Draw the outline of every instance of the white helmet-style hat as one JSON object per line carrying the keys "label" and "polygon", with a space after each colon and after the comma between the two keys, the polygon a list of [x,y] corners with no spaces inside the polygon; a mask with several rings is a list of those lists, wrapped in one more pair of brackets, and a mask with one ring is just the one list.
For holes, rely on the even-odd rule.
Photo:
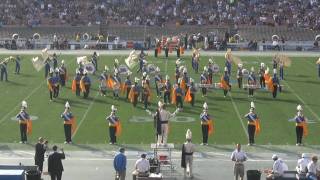
{"label": "white helmet-style hat", "polygon": [[261,63],[260,65],[261,67],[265,67],[265,63]]}
{"label": "white helmet-style hat", "polygon": [[206,102],[204,102],[203,107],[204,110],[208,110],[208,106]]}
{"label": "white helmet-style hat", "polygon": [[253,68],[255,67],[251,67],[251,72],[254,72],[255,69]]}
{"label": "white helmet-style hat", "polygon": [[166,80],[170,80],[170,79],[169,75],[166,75]]}
{"label": "white helmet-style hat", "polygon": [[299,104],[297,107],[297,111],[303,111],[303,109],[301,105]]}
{"label": "white helmet-style hat", "polygon": [[22,101],[21,106],[25,108],[27,108],[27,102],[26,101]]}
{"label": "white helmet-style hat", "polygon": [[243,66],[243,64],[239,63],[238,66],[240,68],[244,67]]}
{"label": "white helmet-style hat", "polygon": [[65,103],[65,108],[70,108],[71,107],[68,101]]}
{"label": "white helmet-style hat", "polygon": [[186,133],[186,138],[187,140],[191,140],[192,138],[192,133],[190,129],[188,129]]}
{"label": "white helmet-style hat", "polygon": [[210,57],[209,62],[211,65],[213,62],[213,61]]}
{"label": "white helmet-style hat", "polygon": [[116,64],[120,64],[119,63],[118,59],[114,59],[114,61]]}
{"label": "white helmet-style hat", "polygon": [[148,76],[147,75],[146,71],[145,73],[144,71],[142,75],[144,76],[142,77],[144,77]]}
{"label": "white helmet-style hat", "polygon": [[61,64],[64,64],[64,60],[63,61],[62,59]]}
{"label": "white helmet-style hat", "polygon": [[158,101],[158,106],[160,109],[163,105],[164,104],[160,101]]}
{"label": "white helmet-style hat", "polygon": [[228,70],[226,66],[224,69],[224,72],[227,72]]}
{"label": "white helmet-style hat", "polygon": [[112,104],[111,109],[113,112],[117,111],[117,108],[113,105]]}

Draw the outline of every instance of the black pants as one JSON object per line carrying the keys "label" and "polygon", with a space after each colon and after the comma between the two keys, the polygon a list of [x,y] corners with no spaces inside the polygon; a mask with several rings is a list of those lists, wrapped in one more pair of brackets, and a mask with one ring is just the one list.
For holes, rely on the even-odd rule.
{"label": "black pants", "polygon": [[249,95],[253,96],[254,94],[254,89],[250,88],[249,89]]}
{"label": "black pants", "polygon": [[76,96],[80,96],[80,84],[76,84]]}
{"label": "black pants", "polygon": [[239,90],[240,89],[242,88],[242,78],[237,78]]}
{"label": "black pants", "polygon": [[224,96],[226,96],[228,92],[229,91],[224,89],[223,92],[224,92]]}
{"label": "black pants", "polygon": [[165,57],[168,58],[169,49],[167,47],[165,50]]}
{"label": "black pants", "polygon": [[260,84],[261,88],[265,88],[266,84],[265,86],[265,79],[262,75],[260,78]]}
{"label": "black pants", "polygon": [[213,74],[211,73],[210,72],[208,78],[210,83],[212,84],[213,82]]}
{"label": "black pants", "polygon": [[207,92],[207,88],[202,88],[202,92],[203,96],[206,96]]}
{"label": "black pants", "polygon": [[64,124],[65,139],[65,141],[69,143],[69,142],[73,141],[71,139],[71,131],[72,125],[70,124]]}
{"label": "black pants", "polygon": [[51,177],[51,180],[61,180],[62,174],[62,172],[49,172]]}
{"label": "black pants", "polygon": [[255,129],[255,125],[250,125],[249,123],[248,128],[249,142],[250,144],[254,144],[255,142],[254,143]]}
{"label": "black pants", "polygon": [[144,104],[144,108],[147,109],[148,107],[148,102],[149,104],[148,99],[148,95],[143,95],[144,97],[144,102],[143,100]]}
{"label": "black pants", "polygon": [[195,94],[191,93],[190,92],[191,100],[191,105],[194,106],[195,100]]}
{"label": "black pants", "polygon": [[43,161],[45,160],[41,159],[35,159],[35,165],[37,165],[40,171],[43,172]]}
{"label": "black pants", "polygon": [[273,85],[273,90],[272,95],[273,93],[273,98],[276,98],[278,89],[278,86],[277,85]]}
{"label": "black pants", "polygon": [[303,127],[299,126],[296,126],[296,132],[297,144],[302,144],[303,131]]}
{"label": "black pants", "polygon": [[59,95],[60,86],[58,84],[57,86],[53,86],[53,98],[57,98]]}
{"label": "black pants", "polygon": [[85,92],[82,94],[84,94],[84,98],[87,98],[89,96],[90,90],[90,85],[85,85]]}
{"label": "black pants", "polygon": [[63,74],[58,75],[60,76],[60,78],[61,86],[65,86],[65,75]]}
{"label": "black pants", "polygon": [[155,48],[154,55],[156,57],[158,57],[158,48]]}
{"label": "black pants", "polygon": [[130,98],[129,97],[129,95],[131,88],[132,87],[127,87],[126,92],[126,99]]}
{"label": "black pants", "polygon": [[136,107],[138,100],[138,95],[134,95],[133,100],[133,106]]}
{"label": "black pants", "polygon": [[51,101],[53,98],[53,91],[50,91],[49,89],[49,95]]}
{"label": "black pants", "polygon": [[177,48],[177,57],[180,58],[180,48]]}
{"label": "black pants", "polygon": [[27,141],[27,124],[24,124],[20,123],[20,129],[21,141],[23,142]]}
{"label": "black pants", "polygon": [[182,96],[176,96],[176,107],[178,108],[180,104],[180,108],[183,108],[183,105]]}
{"label": "black pants", "polygon": [[109,131],[110,141],[112,144],[116,143],[116,128],[117,127],[109,126]]}
{"label": "black pants", "polygon": [[169,91],[165,91],[164,94],[164,102],[165,104],[170,103],[170,92]]}
{"label": "black pants", "polygon": [[203,141],[201,141],[205,144],[209,143],[208,142],[208,134],[209,126],[207,125],[201,125],[202,127],[202,133]]}

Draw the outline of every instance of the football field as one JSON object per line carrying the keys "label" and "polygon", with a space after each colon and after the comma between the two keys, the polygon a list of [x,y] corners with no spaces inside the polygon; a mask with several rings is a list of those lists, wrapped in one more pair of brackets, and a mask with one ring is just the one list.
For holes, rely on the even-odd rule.
{"label": "football field", "polygon": [[[149,144],[154,142],[154,135],[153,120],[143,108],[142,102],[135,108],[125,100],[125,95],[121,93],[119,101],[112,98],[112,90],[108,90],[107,97],[100,96],[98,92],[98,78],[105,65],[112,69],[115,57],[119,60],[120,64],[124,64],[125,55],[100,55],[98,62],[98,72],[90,77],[93,83],[91,87],[90,98],[77,97],[71,91],[71,83],[77,66],[76,61],[77,54],[71,55],[59,55],[59,62],[64,59],[68,72],[68,81],[65,87],[60,88],[60,97],[53,102],[49,102],[49,94],[43,69],[38,73],[32,66],[31,58],[40,54],[33,55],[22,55],[21,75],[14,74],[14,63],[8,64],[9,82],[0,82],[0,143],[12,143],[21,141],[18,123],[14,118],[19,111],[22,100],[26,100],[28,104],[27,112],[34,117],[33,126],[33,133],[28,137],[30,142],[35,142],[39,136],[45,137],[52,143],[64,143],[63,121],[60,116],[64,109],[65,102],[69,101],[71,109],[77,120],[78,127],[73,137],[74,144],[103,144],[109,142],[107,121],[105,119],[110,113],[112,104],[118,108],[117,113],[122,123],[122,133],[118,140],[118,144]],[[232,87],[231,93],[224,99],[222,89],[209,90],[208,96],[203,98],[200,90],[197,91],[195,108],[184,102],[184,110],[178,114],[176,118],[171,119],[170,126],[169,142],[180,144],[185,141],[185,133],[188,128],[193,132],[193,143],[200,144],[202,140],[199,116],[202,111],[202,106],[205,101],[209,104],[209,114],[214,117],[215,131],[209,138],[209,144],[231,144],[239,142],[243,144],[247,144],[247,121],[243,116],[249,111],[250,101],[255,101],[256,111],[261,121],[261,132],[256,138],[256,144],[295,145],[295,123],[289,120],[296,115],[296,107],[299,103],[303,106],[304,112],[309,121],[309,135],[303,139],[305,145],[319,145],[320,115],[319,111],[320,101],[318,95],[320,91],[318,72],[315,57],[291,57],[292,65],[285,68],[285,80],[280,82],[283,86],[283,90],[275,100],[268,90],[257,90],[253,99],[248,97],[248,92],[242,89],[238,89],[236,82],[236,65],[233,64],[231,77]],[[169,75],[173,83],[176,58],[172,55],[167,60],[162,56],[155,58],[151,54],[146,58],[149,63],[160,67],[162,76]],[[272,56],[241,56],[245,69],[249,69],[253,66],[257,72],[262,61],[272,70]],[[214,82],[219,81],[224,65],[225,59],[221,56],[211,56],[201,55],[200,73],[211,57],[220,67],[220,74],[214,75]],[[188,73],[198,84],[201,74],[195,74],[191,67],[191,56],[185,55],[181,57],[185,61],[184,66],[188,67]],[[157,102],[161,99],[156,96],[153,76],[151,76],[152,96],[152,103],[150,108],[153,112],[157,107]],[[131,81],[136,76],[140,78],[141,74],[136,75],[136,69],[132,69]],[[175,105],[169,105],[168,109],[172,112],[175,110]],[[1,55],[2,58],[9,55]]]}

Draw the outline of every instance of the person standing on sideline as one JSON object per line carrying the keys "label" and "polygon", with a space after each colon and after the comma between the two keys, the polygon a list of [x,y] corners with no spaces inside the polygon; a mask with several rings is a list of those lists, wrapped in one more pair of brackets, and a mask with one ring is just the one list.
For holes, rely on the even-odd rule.
{"label": "person standing on sideline", "polygon": [[296,168],[297,173],[296,177],[297,175],[297,179],[301,179],[306,178],[307,168],[308,164],[310,163],[310,159],[306,156],[308,155],[304,153],[300,156],[302,157],[298,160]]}
{"label": "person standing on sideline", "polygon": [[192,175],[193,166],[192,168],[193,162],[193,154],[195,150],[195,146],[192,142],[192,133],[190,129],[188,129],[186,133],[186,141],[182,146],[182,154],[181,163],[181,167],[184,168],[184,177],[186,178],[188,172],[188,177],[193,178],[193,173]]}
{"label": "person standing on sideline", "polygon": [[120,148],[119,152],[115,157],[113,163],[114,168],[116,172],[116,179],[119,180],[125,180],[126,174],[126,169],[127,159],[124,153],[125,153],[125,149],[123,148],[124,147]]}
{"label": "person standing on sideline", "polygon": [[35,165],[37,165],[40,172],[41,173],[43,172],[43,168],[44,156],[45,153],[47,148],[48,141],[45,140],[41,137],[39,137],[38,142],[35,146]]}
{"label": "person standing on sideline", "polygon": [[51,180],[61,180],[62,174],[62,173],[64,170],[62,163],[62,159],[65,159],[65,155],[63,150],[61,147],[61,153],[58,152],[58,148],[55,144],[52,149],[53,149],[53,153],[49,155],[48,160],[48,170],[50,177],[51,175]]}
{"label": "person standing on sideline", "polygon": [[16,62],[15,69],[15,74],[20,74],[21,64],[21,60],[19,55],[17,55],[15,59],[15,64]]}
{"label": "person standing on sideline", "polygon": [[241,144],[237,144],[236,147],[236,149],[232,152],[231,159],[234,163],[234,172],[235,180],[238,180],[238,177],[240,177],[240,180],[243,180],[244,178],[244,165],[243,163],[247,160],[247,156],[245,152],[241,151]]}

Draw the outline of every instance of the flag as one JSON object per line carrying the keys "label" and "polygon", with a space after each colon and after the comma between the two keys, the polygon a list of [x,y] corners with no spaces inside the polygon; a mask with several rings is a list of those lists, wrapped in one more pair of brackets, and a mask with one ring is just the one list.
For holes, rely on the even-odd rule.
{"label": "flag", "polygon": [[31,134],[32,132],[32,122],[29,118],[29,120],[27,120],[27,134]]}
{"label": "flag", "polygon": [[47,83],[49,91],[53,92],[51,91],[53,91],[52,85],[49,81],[48,79]]}
{"label": "flag", "polygon": [[82,92],[86,92],[85,85],[83,80],[81,80],[80,83],[80,88]]}
{"label": "flag", "polygon": [[116,136],[120,136],[122,131],[122,127],[119,119],[116,124]]}
{"label": "flag", "polygon": [[129,93],[129,98],[131,103],[133,103],[134,99],[134,91],[132,87]]}
{"label": "flag", "polygon": [[71,123],[71,130],[73,136],[77,128],[76,120],[74,116],[73,118],[70,119]]}
{"label": "flag", "polygon": [[172,102],[170,103],[175,104],[176,104],[176,94],[175,89],[176,88],[172,89],[172,94],[171,98],[172,96],[171,100]]}
{"label": "flag", "polygon": [[302,122],[303,127],[302,125],[303,129],[303,135],[305,138],[308,134],[308,127],[306,122]]}
{"label": "flag", "polygon": [[108,82],[107,83],[109,88],[112,89],[113,89],[114,83],[114,82],[110,76],[108,79]]}
{"label": "flag", "polygon": [[214,124],[213,120],[208,120],[208,133],[210,136],[213,132],[214,134]]}
{"label": "flag", "polygon": [[255,122],[255,135],[258,135],[259,134],[261,130],[260,121],[261,120],[257,119],[253,122]]}
{"label": "flag", "polygon": [[75,78],[72,82],[72,87],[71,88],[73,93],[76,92],[76,81]]}

